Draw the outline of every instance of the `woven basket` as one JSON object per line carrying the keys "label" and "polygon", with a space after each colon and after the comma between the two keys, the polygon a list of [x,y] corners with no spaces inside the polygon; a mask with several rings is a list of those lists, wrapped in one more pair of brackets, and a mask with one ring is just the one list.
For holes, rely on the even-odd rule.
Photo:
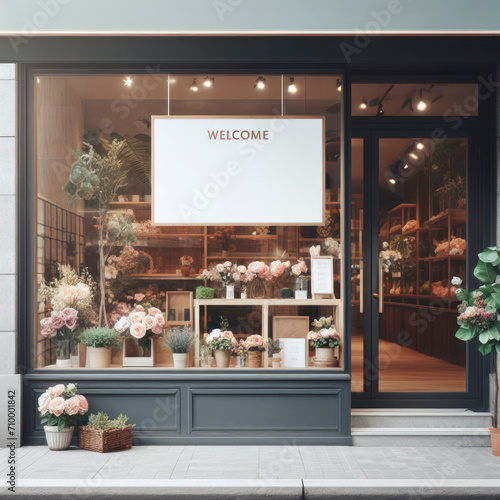
{"label": "woven basket", "polygon": [[109,429],[105,430],[91,429],[87,426],[79,427],[78,432],[78,446],[82,449],[103,453],[112,452],[127,449],[132,447],[132,425],[128,425],[121,429]]}

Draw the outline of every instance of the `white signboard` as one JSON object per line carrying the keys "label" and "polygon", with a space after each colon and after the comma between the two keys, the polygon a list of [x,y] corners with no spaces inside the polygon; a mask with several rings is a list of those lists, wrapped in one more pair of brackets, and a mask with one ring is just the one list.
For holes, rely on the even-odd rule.
{"label": "white signboard", "polygon": [[314,299],[314,295],[333,295],[333,257],[311,257],[311,277],[312,275],[311,291]]}
{"label": "white signboard", "polygon": [[280,353],[283,368],[304,368],[306,365],[306,339],[284,338],[280,338],[279,342],[282,349]]}
{"label": "white signboard", "polygon": [[320,225],[324,223],[324,117],[176,117],[152,116],[152,222],[156,225]]}

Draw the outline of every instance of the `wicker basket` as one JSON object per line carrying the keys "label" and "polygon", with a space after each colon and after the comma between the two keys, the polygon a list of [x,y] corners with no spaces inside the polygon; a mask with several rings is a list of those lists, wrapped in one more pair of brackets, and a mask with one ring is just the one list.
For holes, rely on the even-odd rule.
{"label": "wicker basket", "polygon": [[79,427],[78,432],[78,446],[82,449],[103,453],[112,452],[127,449],[132,447],[132,425],[128,425],[120,429],[109,429],[105,430],[91,429],[87,426]]}

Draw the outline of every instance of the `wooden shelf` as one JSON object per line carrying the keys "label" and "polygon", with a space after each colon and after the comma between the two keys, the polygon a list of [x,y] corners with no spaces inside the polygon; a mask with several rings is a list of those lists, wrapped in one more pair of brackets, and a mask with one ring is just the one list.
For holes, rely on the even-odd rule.
{"label": "wooden shelf", "polygon": [[448,209],[443,212],[423,223],[428,226],[443,227],[443,228],[448,226],[448,219],[451,219],[450,223],[453,225],[462,224],[466,222],[466,209]]}
{"label": "wooden shelf", "polygon": [[110,207],[125,208],[150,208],[151,206],[151,202],[147,202],[143,201],[135,202],[130,201],[124,202],[116,201],[110,203]]}
{"label": "wooden shelf", "polygon": [[416,204],[406,204],[402,203],[404,204],[400,204],[388,211],[388,214],[392,214],[402,209],[407,209],[416,208]]}
{"label": "wooden shelf", "polygon": [[262,306],[264,305],[273,306],[340,306],[342,302],[341,299],[228,299],[218,298],[214,299],[194,299],[194,306],[207,306],[211,305],[216,306],[240,306],[244,305],[253,306]]}
{"label": "wooden shelf", "polygon": [[158,234],[142,235],[136,235],[137,239],[142,240],[154,240],[169,239],[173,238],[174,239],[178,239],[183,237],[194,238],[192,237],[201,238],[205,237],[203,233],[156,233]]}
{"label": "wooden shelf", "polygon": [[[246,240],[244,239],[251,240],[276,240],[278,237],[278,235],[269,234],[261,235],[255,235],[249,234],[251,235],[245,234],[247,235],[235,235],[231,236],[231,239],[242,240]],[[207,235],[210,240],[214,240],[215,239],[213,235],[209,234]]]}
{"label": "wooden shelf", "polygon": [[192,280],[197,279],[198,274],[194,275],[190,275],[189,277],[184,277],[186,276],[175,274],[171,274],[154,273],[150,274],[133,274],[129,276],[139,280],[144,279],[152,279],[156,280],[160,279],[177,280]]}
{"label": "wooden shelf", "polygon": [[218,255],[208,255],[206,259],[213,260],[221,260],[221,259],[233,261],[236,259],[254,259],[258,260],[275,259],[279,259],[281,254],[271,255],[263,255],[256,252],[252,254],[239,254],[230,252],[232,253],[226,256]]}

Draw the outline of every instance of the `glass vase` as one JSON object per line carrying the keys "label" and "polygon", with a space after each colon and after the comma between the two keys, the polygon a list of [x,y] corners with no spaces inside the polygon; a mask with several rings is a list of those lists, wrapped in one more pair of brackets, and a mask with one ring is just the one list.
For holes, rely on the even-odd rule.
{"label": "glass vase", "polygon": [[268,298],[268,292],[266,283],[263,279],[255,278],[254,280],[248,283],[247,288],[247,294],[249,298],[254,299],[259,299]]}
{"label": "glass vase", "polygon": [[71,368],[71,350],[70,339],[64,339],[56,341],[56,366],[62,368]]}
{"label": "glass vase", "polygon": [[80,342],[78,338],[72,338],[70,342],[70,347],[71,367],[74,368],[78,368],[79,366],[79,348]]}

